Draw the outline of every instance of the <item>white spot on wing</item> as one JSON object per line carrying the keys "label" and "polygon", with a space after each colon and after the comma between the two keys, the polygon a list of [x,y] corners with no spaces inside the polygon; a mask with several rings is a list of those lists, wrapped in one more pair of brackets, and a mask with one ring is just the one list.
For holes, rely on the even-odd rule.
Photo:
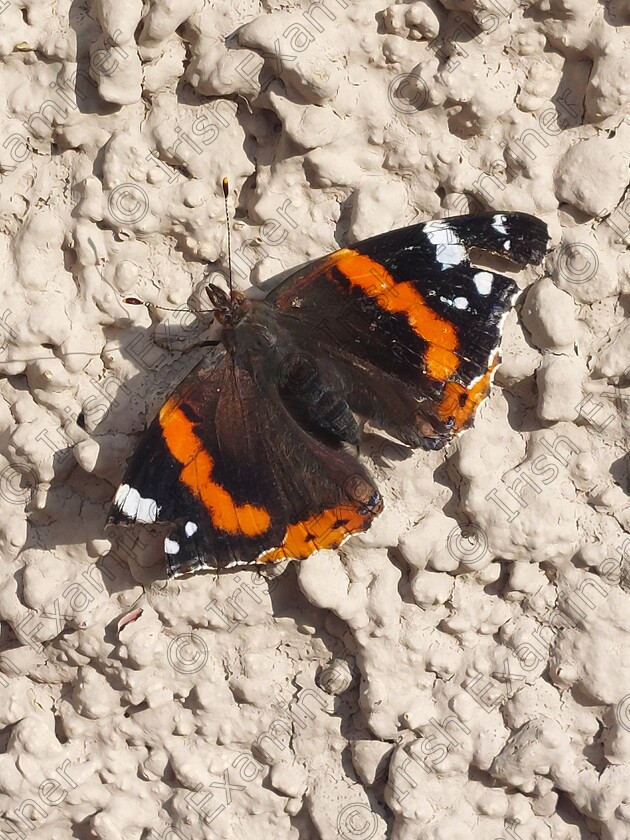
{"label": "white spot on wing", "polygon": [[187,537],[191,537],[197,532],[198,528],[195,522],[190,521],[185,524],[185,533]]}
{"label": "white spot on wing", "polygon": [[124,484],[119,486],[116,492],[115,496],[113,500],[113,504],[119,508],[122,512],[125,502],[126,498],[129,492],[130,488],[128,485]]}
{"label": "white spot on wing", "polygon": [[482,271],[475,274],[473,280],[479,294],[482,295],[488,295],[490,292],[492,287],[493,277],[491,273]]}
{"label": "white spot on wing", "polygon": [[493,219],[492,223],[492,227],[498,232],[502,234],[507,236],[508,234],[507,228],[505,226],[507,220],[506,216],[502,214],[497,214]]}
{"label": "white spot on wing", "polygon": [[436,248],[436,259],[441,265],[443,269],[458,265],[466,260],[467,256],[466,250],[450,226],[447,220],[440,220],[426,223],[423,230],[431,242]]}
{"label": "white spot on wing", "polygon": [[127,518],[131,519],[143,524],[155,523],[159,512],[159,508],[155,500],[141,497],[138,491],[126,484],[122,484],[118,489],[114,498],[114,503]]}
{"label": "white spot on wing", "polygon": [[174,555],[178,553],[180,549],[180,546],[178,542],[167,537],[164,541],[164,550],[166,554]]}
{"label": "white spot on wing", "polygon": [[440,295],[440,300],[444,303],[450,306],[460,309],[464,309],[468,308],[468,301],[465,297],[459,296],[453,299],[447,298]]}

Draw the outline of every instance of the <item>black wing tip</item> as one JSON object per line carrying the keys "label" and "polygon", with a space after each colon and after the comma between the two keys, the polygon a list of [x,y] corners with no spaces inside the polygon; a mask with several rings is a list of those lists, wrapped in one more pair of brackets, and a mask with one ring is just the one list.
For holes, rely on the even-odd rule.
{"label": "black wing tip", "polygon": [[129,519],[123,512],[121,508],[114,499],[113,499],[109,506],[106,517],[105,523],[106,527],[110,526],[130,524],[133,520]]}
{"label": "black wing tip", "polygon": [[542,263],[547,252],[550,237],[547,224],[539,218],[528,213],[512,212],[514,213],[494,214],[504,216],[506,220],[506,227],[511,240],[511,252],[515,261],[520,265],[532,264],[536,266]]}
{"label": "black wing tip", "polygon": [[218,565],[212,562],[213,558],[198,523],[192,518],[183,517],[173,523],[164,540],[164,561],[167,578],[181,577],[205,571],[217,571]]}
{"label": "black wing tip", "polygon": [[105,521],[105,527],[123,526],[128,526],[133,525],[136,521],[136,519],[126,516],[116,505],[112,504],[107,513]]}
{"label": "black wing tip", "polygon": [[445,219],[459,232],[467,246],[499,255],[522,268],[528,265],[541,265],[548,249],[549,235],[547,224],[536,216],[520,211],[500,211],[496,210]]}
{"label": "black wing tip", "polygon": [[354,244],[353,248],[361,252],[375,251],[381,256],[387,257],[392,251],[409,249],[427,242],[427,227],[432,226],[434,230],[440,224],[455,235],[467,249],[474,248],[496,254],[522,267],[541,264],[547,252],[549,235],[546,223],[537,217],[525,212],[493,210],[425,221],[375,236]]}

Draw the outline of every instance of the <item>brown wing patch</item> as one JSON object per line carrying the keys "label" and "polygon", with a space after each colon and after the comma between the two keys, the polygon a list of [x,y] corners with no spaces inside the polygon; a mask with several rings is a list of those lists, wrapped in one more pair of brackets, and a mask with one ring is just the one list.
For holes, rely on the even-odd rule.
{"label": "brown wing patch", "polygon": [[182,467],[180,480],[203,505],[207,511],[214,526],[223,532],[251,537],[256,537],[265,533],[271,525],[270,515],[264,508],[250,504],[238,505],[226,489],[213,479],[214,460],[204,448],[201,441],[195,433],[194,425],[181,408],[176,400],[171,399],[164,405],[159,414],[159,421],[165,443],[171,454]]}
{"label": "brown wing patch", "polygon": [[413,283],[408,281],[396,283],[393,277],[378,261],[351,249],[341,249],[331,256],[331,262],[346,278],[352,285],[360,288],[362,292],[377,300],[380,307],[390,312],[404,314],[414,332],[428,344],[424,359],[428,375],[435,379],[444,381],[457,371],[460,362],[456,353],[458,347],[458,339],[455,327],[435,312],[426,302]]}
{"label": "brown wing patch", "polygon": [[285,560],[304,559],[320,549],[335,549],[350,535],[363,532],[369,528],[372,521],[383,509],[382,499],[378,495],[374,504],[367,508],[363,505],[341,504],[289,526],[285,537],[281,545],[263,552],[256,560],[257,563],[277,563]]}

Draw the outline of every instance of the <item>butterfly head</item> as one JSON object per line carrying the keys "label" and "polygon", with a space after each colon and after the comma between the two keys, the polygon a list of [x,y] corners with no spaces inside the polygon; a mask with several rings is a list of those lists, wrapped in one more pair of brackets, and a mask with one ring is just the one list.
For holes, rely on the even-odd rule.
{"label": "butterfly head", "polygon": [[206,288],[206,292],[210,300],[217,321],[223,325],[236,323],[241,319],[242,315],[243,306],[245,299],[243,294],[235,289],[228,293],[217,284],[209,283]]}

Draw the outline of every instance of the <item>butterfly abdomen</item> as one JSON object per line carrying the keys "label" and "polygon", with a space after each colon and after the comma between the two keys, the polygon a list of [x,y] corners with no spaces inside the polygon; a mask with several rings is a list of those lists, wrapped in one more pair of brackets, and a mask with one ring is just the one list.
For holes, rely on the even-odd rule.
{"label": "butterfly abdomen", "polygon": [[321,363],[317,363],[308,355],[301,353],[289,354],[279,367],[278,384],[280,396],[291,414],[302,426],[317,437],[335,445],[342,443],[349,443],[355,446],[359,445],[359,431],[356,419],[340,389],[336,388],[334,382]]}

